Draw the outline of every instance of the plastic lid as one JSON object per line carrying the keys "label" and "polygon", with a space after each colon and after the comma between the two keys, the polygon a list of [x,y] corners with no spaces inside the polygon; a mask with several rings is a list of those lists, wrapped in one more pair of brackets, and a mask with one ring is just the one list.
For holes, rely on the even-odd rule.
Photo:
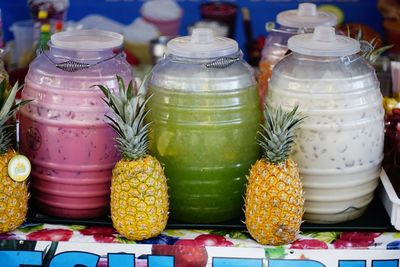
{"label": "plastic lid", "polygon": [[67,49],[77,49],[87,51],[93,51],[98,50],[109,49],[121,46],[123,42],[123,37],[121,34],[113,32],[94,29],[89,29],[87,30],[78,30],[68,31],[56,33],[51,36],[51,42],[55,47]]}
{"label": "plastic lid", "polygon": [[337,17],[333,13],[322,11],[317,11],[316,5],[312,3],[300,3],[297,10],[290,10],[282,12],[277,15],[277,21],[280,25],[288,27],[301,28],[314,28],[320,25],[335,26],[337,23]]}
{"label": "plastic lid", "polygon": [[360,51],[360,45],[358,41],[354,39],[344,36],[335,34],[335,30],[333,27],[325,26],[319,26],[315,28],[314,33],[308,34],[304,34],[296,35],[288,39],[288,48],[293,51],[301,54],[315,56],[345,56],[354,54]]}
{"label": "plastic lid", "polygon": [[239,51],[238,44],[235,40],[229,38],[223,37],[215,37],[213,31],[208,28],[194,28],[191,36],[178,37],[173,39],[167,43],[167,53],[182,57],[195,58],[213,58],[231,55]]}

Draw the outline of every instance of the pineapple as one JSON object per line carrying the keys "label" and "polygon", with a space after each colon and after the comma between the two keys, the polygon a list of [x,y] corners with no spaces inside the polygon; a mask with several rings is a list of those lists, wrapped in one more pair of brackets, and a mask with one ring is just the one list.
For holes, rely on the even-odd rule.
{"label": "pineapple", "polygon": [[297,165],[289,156],[295,141],[295,131],[303,119],[298,116],[296,107],[290,112],[283,111],[280,107],[273,112],[265,105],[264,117],[265,121],[261,128],[257,142],[261,147],[263,151],[262,158],[257,161],[251,168],[245,195],[245,223],[249,232],[254,239],[261,244],[266,245],[280,245],[287,244],[295,240],[300,228],[304,211],[304,195]]}
{"label": "pineapple", "polygon": [[111,214],[113,225],[118,232],[127,238],[133,240],[142,240],[157,236],[163,231],[166,225],[168,217],[168,202],[167,181],[162,167],[157,159],[152,156],[147,154],[149,123],[144,123],[144,119],[147,113],[145,107],[148,100],[143,101],[143,96],[133,92],[132,82],[130,82],[127,90],[121,77],[117,77],[119,88],[119,95],[117,95],[108,88],[101,85],[98,85],[106,97],[104,100],[111,109],[115,117],[105,116],[110,120],[109,124],[114,129],[117,134],[116,140],[118,148],[122,156],[121,160],[117,162],[112,171],[111,196]]}
{"label": "pineapple", "polygon": [[29,196],[27,183],[24,181],[21,182],[15,181],[8,175],[8,165],[10,161],[17,153],[12,147],[12,143],[15,131],[15,125],[10,122],[19,107],[30,101],[23,101],[18,104],[13,103],[17,92],[20,88],[16,83],[11,90],[8,90],[8,85],[5,79],[0,84],[0,166],[0,234],[14,230],[24,222],[26,216],[28,205],[28,200]]}

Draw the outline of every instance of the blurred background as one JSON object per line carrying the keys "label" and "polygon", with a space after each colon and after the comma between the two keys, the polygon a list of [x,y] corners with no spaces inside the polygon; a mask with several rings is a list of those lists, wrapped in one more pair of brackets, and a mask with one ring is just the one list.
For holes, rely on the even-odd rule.
{"label": "blurred background", "polygon": [[[72,0],[0,0],[1,17],[0,30],[0,46],[4,51],[2,56],[7,70],[13,77],[13,70],[24,69],[35,56],[41,34],[45,43],[54,32],[79,28],[96,28],[121,32],[125,37],[125,48],[128,55],[128,61],[135,66],[144,65],[151,66],[164,52],[166,42],[174,36],[181,35],[188,35],[193,27],[210,27],[214,29],[216,35],[227,36],[235,39],[244,53],[245,59],[254,67],[258,67],[262,52],[268,32],[269,22],[276,22],[277,14],[288,10],[297,9],[298,5],[305,2],[311,2],[315,4],[318,10],[329,11],[338,17],[336,28],[346,34],[348,28],[355,33],[362,29],[364,39],[375,40],[378,48],[387,44],[395,45],[384,54],[396,59],[400,51],[400,24],[399,20],[400,8],[400,1],[396,0],[314,0],[310,1],[288,0],[247,0],[225,1],[183,0],[90,0],[86,1]],[[382,60],[378,60],[378,68],[382,69],[381,65]],[[20,79],[24,74],[17,75]]]}
{"label": "blurred background", "polygon": [[[328,4],[332,6],[332,11],[336,7],[338,12],[342,14],[344,23],[354,22],[363,23],[371,27],[379,33],[383,34],[383,18],[377,7],[377,0],[317,0],[309,1],[287,0],[238,0],[236,1],[228,1],[235,4],[239,7],[247,7],[251,16],[251,25],[255,36],[267,34],[265,30],[265,23],[268,21],[274,21],[277,14],[282,11],[297,8],[298,4],[302,2],[312,2],[318,5],[324,5]],[[65,18],[68,20],[78,21],[90,14],[99,14],[124,24],[129,24],[136,18],[140,16],[140,8],[145,1],[143,0],[70,0],[68,10]],[[12,34],[8,28],[16,21],[27,19],[31,18],[31,14],[26,0],[0,0],[0,7],[2,11],[3,20],[4,36],[6,40],[13,38]],[[200,5],[207,1],[201,0],[181,0],[176,2],[184,10],[179,30],[179,34],[184,35],[187,33],[187,27],[200,19]],[[241,22],[242,14],[238,12],[235,28],[237,29],[235,36],[239,43],[243,44],[245,36]]]}

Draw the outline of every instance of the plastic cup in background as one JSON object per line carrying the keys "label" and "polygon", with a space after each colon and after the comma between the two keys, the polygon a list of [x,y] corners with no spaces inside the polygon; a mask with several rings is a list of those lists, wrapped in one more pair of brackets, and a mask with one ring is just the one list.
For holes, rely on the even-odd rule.
{"label": "plastic cup in background", "polygon": [[142,18],[138,18],[134,20],[135,21],[123,29],[124,39],[124,45],[125,49],[134,55],[138,59],[140,64],[152,64],[152,58],[150,45],[150,41],[158,37],[159,35],[159,31],[156,26],[146,21]]}
{"label": "plastic cup in background", "polygon": [[160,60],[161,60],[166,52],[167,48],[167,43],[174,37],[165,36],[161,36],[157,38],[150,41],[150,50],[152,58],[152,64],[154,65]]}
{"label": "plastic cup in background", "polygon": [[32,57],[33,47],[33,20],[23,20],[15,22],[10,28],[10,31],[13,32],[14,38],[14,47],[13,58],[12,63],[15,67],[20,68],[26,67],[29,63]]}
{"label": "plastic cup in background", "polygon": [[171,0],[150,0],[145,2],[142,6],[140,10],[143,19],[157,27],[161,35],[166,36],[178,36],[179,32],[180,25],[183,12],[179,5],[175,1]]}
{"label": "plastic cup in background", "polygon": [[127,40],[124,41],[124,46],[126,50],[132,53],[135,58],[139,61],[139,64],[151,64],[152,62],[152,58],[150,52],[150,44],[148,43],[143,43]]}
{"label": "plastic cup in background", "polygon": [[154,19],[150,17],[143,16],[144,19],[149,22],[155,25],[159,30],[161,34],[161,35],[168,36],[177,36],[179,32],[181,17],[171,20],[160,20]]}
{"label": "plastic cup in background", "polygon": [[200,15],[203,20],[211,20],[219,22],[228,26],[229,30],[228,33],[228,37],[234,38],[237,13],[237,7],[234,3],[226,2],[208,2],[200,5]]}
{"label": "plastic cup in background", "polygon": [[200,28],[207,28],[211,29],[214,33],[215,37],[216,36],[228,37],[228,26],[217,21],[203,20],[205,21],[201,20],[193,24],[188,26],[187,31],[189,35],[191,35],[193,30],[193,29]]}

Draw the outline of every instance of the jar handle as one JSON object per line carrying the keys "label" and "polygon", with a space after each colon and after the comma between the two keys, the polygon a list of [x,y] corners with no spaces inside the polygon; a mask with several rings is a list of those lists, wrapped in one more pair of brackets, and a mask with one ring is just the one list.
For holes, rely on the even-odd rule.
{"label": "jar handle", "polygon": [[306,31],[306,29],[301,27],[292,30],[288,28],[286,29],[280,29],[276,28],[276,23],[271,21],[265,23],[265,28],[267,32],[274,32],[288,34],[298,34],[305,33]]}
{"label": "jar handle", "polygon": [[56,68],[60,69],[67,72],[74,72],[90,68],[97,65],[112,59],[116,57],[121,54],[121,52],[117,53],[114,55],[108,58],[99,61],[93,64],[91,64],[70,60],[58,63],[51,59],[45,51],[41,49],[38,54],[44,54],[49,61],[56,66]]}
{"label": "jar handle", "polygon": [[240,55],[239,55],[235,57],[221,57],[214,60],[210,62],[202,64],[207,68],[213,68],[222,69],[226,68],[239,61],[240,59]]}
{"label": "jar handle", "polygon": [[357,54],[352,57],[348,56],[342,56],[341,59],[342,62],[347,65],[361,58],[366,58],[367,60],[369,56],[370,57],[372,50],[373,52],[373,47],[369,42],[362,40],[360,42],[359,40],[360,46],[360,53]]}

